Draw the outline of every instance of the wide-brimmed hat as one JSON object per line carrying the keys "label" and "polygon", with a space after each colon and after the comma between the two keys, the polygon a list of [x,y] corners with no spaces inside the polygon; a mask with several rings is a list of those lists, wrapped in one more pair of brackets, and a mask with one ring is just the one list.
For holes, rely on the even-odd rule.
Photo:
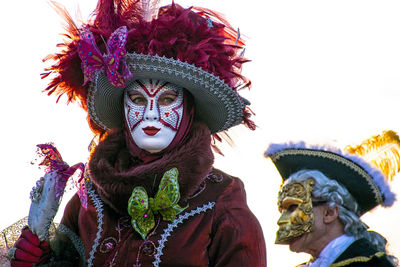
{"label": "wide-brimmed hat", "polygon": [[275,165],[284,181],[299,170],[317,170],[321,172],[329,178],[335,180],[345,187],[355,199],[359,206],[360,214],[363,214],[379,205],[386,206],[390,206],[394,203],[395,195],[390,189],[385,177],[380,170],[375,168],[358,156],[346,153],[336,148],[329,147],[308,145],[303,142],[298,143],[271,144],[265,153],[265,156],[269,157]]}
{"label": "wide-brimmed hat", "polygon": [[[212,134],[228,129],[233,126],[240,124],[243,120],[243,111],[248,101],[240,97],[238,93],[216,76],[207,72],[202,69],[190,64],[169,58],[132,53],[126,55],[126,62],[135,80],[144,79],[156,79],[175,84],[184,88],[192,94],[195,100],[195,119],[206,123]],[[122,127],[123,121],[122,114],[123,110],[123,96],[124,88],[112,86],[103,71],[97,75],[94,81],[90,86],[87,100],[88,104],[88,109],[91,119],[105,130]]]}
{"label": "wide-brimmed hat", "polygon": [[[67,93],[70,102],[78,98],[88,112],[90,120],[103,130],[122,127],[123,123],[123,90],[132,80],[145,79],[155,79],[173,83],[184,88],[192,94],[195,104],[195,119],[206,123],[212,133],[218,133],[242,122],[254,130],[254,123],[249,119],[250,113],[247,108],[248,102],[239,95],[238,89],[248,87],[251,83],[240,74],[242,64],[248,61],[243,56],[244,43],[237,32],[218,14],[206,9],[192,8],[185,9],[174,3],[165,7],[149,9],[152,5],[151,1],[143,1],[149,4],[144,9],[142,1],[126,0],[120,1],[117,7],[114,0],[102,0],[97,7],[95,19],[81,27],[77,27],[67,15],[69,26],[68,40],[64,45],[66,49],[62,53],[58,53],[47,58],[56,60],[56,64],[50,67],[44,75],[56,74],[47,89],[50,95],[54,92],[60,95]],[[93,47],[82,51],[82,44],[86,34],[90,35],[86,44]],[[114,47],[114,37],[117,42],[121,38],[120,47]],[[119,79],[124,78],[123,83],[116,83],[114,75]]]}

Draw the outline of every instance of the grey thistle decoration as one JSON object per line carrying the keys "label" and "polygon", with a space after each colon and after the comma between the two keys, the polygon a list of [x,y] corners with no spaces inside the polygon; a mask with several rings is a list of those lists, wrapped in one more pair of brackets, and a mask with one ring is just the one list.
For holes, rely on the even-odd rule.
{"label": "grey thistle decoration", "polygon": [[44,182],[44,177],[41,177],[37,182],[36,180],[36,184],[32,189],[30,193],[30,198],[32,201],[33,202],[38,203],[40,200],[42,194]]}

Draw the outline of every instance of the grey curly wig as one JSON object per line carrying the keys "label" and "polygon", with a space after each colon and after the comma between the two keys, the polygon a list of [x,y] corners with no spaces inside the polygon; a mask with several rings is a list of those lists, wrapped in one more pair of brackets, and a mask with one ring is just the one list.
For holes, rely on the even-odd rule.
{"label": "grey curly wig", "polygon": [[358,214],[360,214],[358,204],[345,187],[340,184],[336,181],[329,178],[319,171],[315,170],[301,170],[291,175],[285,182],[285,184],[292,182],[301,182],[311,178],[315,179],[315,184],[312,195],[315,200],[322,201],[327,201],[328,206],[331,208],[338,207],[339,211],[339,218],[344,226],[344,231],[346,235],[353,236],[357,239],[364,238],[371,242],[378,250],[386,252],[386,239],[378,233],[372,231],[368,231],[368,226],[361,221]]}

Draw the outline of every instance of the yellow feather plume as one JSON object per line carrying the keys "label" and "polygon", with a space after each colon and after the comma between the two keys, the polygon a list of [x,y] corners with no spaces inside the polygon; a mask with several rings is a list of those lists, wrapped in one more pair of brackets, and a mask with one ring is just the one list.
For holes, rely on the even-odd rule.
{"label": "yellow feather plume", "polygon": [[348,146],[344,149],[350,153],[358,155],[368,162],[372,164],[383,172],[389,181],[392,181],[394,176],[400,171],[400,141],[399,137],[396,132],[391,130],[385,131],[382,134],[374,136],[368,139],[363,141],[360,145],[354,146]]}

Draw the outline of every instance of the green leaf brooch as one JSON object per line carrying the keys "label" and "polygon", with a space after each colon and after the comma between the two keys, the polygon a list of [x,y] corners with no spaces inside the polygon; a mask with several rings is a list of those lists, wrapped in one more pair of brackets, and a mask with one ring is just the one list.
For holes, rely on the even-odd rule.
{"label": "green leaf brooch", "polygon": [[146,190],[142,187],[138,186],[133,189],[132,194],[128,202],[128,213],[132,218],[131,223],[136,232],[140,234],[144,240],[148,234],[155,226],[155,220],[154,215],[160,213],[162,216],[163,220],[172,222],[175,218],[175,216],[185,210],[188,206],[181,208],[178,204],[180,197],[178,178],[179,173],[177,168],[173,168],[164,173],[159,185],[158,190],[154,198],[148,197]]}

